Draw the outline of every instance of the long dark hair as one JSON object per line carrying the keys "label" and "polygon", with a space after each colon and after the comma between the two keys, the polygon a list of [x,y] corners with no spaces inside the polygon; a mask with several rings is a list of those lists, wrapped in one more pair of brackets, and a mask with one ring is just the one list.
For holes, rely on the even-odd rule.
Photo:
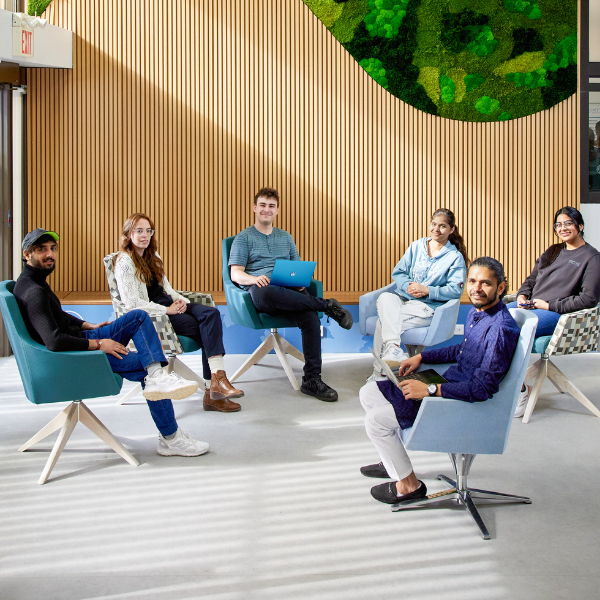
{"label": "long dark hair", "polygon": [[462,254],[467,268],[469,267],[470,261],[465,243],[457,228],[454,213],[448,209],[444,208],[440,208],[435,211],[432,216],[432,219],[437,216],[442,216],[446,221],[450,227],[455,229],[450,235],[449,240],[457,249]]}
{"label": "long dark hair", "polygon": [[[540,264],[540,269],[546,268],[552,264],[566,246],[566,242],[559,242],[561,243],[554,244],[549,247],[544,254],[545,255],[543,260]],[[553,223],[556,223],[559,215],[564,214],[568,216],[577,226],[584,226],[584,221],[580,211],[572,207],[568,206],[558,210],[555,214]],[[579,233],[583,239],[584,236],[583,229]],[[558,235],[555,230],[555,235]]]}
{"label": "long dark hair", "polygon": [[123,226],[122,234],[120,244],[120,250],[128,254],[131,258],[134,264],[136,273],[143,283],[150,284],[153,274],[160,284],[164,276],[164,269],[162,261],[156,254],[158,246],[156,234],[152,236],[149,246],[145,249],[142,257],[134,249],[131,239],[132,232],[135,228],[138,221],[144,219],[148,221],[151,229],[155,229],[154,223],[150,217],[143,213],[133,213],[126,221]]}

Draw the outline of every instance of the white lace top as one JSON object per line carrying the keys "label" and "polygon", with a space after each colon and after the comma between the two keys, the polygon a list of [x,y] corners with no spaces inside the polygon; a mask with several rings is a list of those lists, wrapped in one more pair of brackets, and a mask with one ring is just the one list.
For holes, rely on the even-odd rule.
{"label": "white lace top", "polygon": [[[137,276],[135,266],[132,259],[128,254],[121,252],[117,258],[114,270],[115,277],[119,293],[122,301],[128,310],[137,309],[141,309],[151,315],[162,314],[166,314],[167,307],[150,301],[149,300],[146,284]],[[189,304],[189,300],[175,291],[171,286],[165,275],[161,283],[165,293],[171,297],[174,301],[181,299]]]}

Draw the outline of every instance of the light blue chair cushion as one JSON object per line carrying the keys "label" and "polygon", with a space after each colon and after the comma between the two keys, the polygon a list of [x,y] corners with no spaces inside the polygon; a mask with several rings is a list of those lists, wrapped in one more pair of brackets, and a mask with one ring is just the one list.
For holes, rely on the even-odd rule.
{"label": "light blue chair cushion", "polygon": [[547,336],[542,336],[535,339],[533,344],[532,353],[536,353],[542,354],[545,352],[552,337],[551,335]]}
{"label": "light blue chair cushion", "polygon": [[[460,300],[456,299],[446,302],[437,308],[429,326],[410,329],[404,332],[402,336],[402,344],[432,346],[445,342],[453,337],[460,306]],[[359,328],[362,335],[372,336],[375,332],[378,318],[377,313],[377,300],[383,292],[393,292],[397,286],[393,283],[359,297]]]}
{"label": "light blue chair cushion", "polygon": [[[525,375],[538,321],[536,316],[522,309],[510,309],[521,330],[517,346],[509,370],[500,384],[498,392],[488,401],[471,403],[447,398],[429,397],[423,400],[413,427],[401,431],[402,439],[408,449],[413,450],[465,454],[502,454],[505,449],[518,397]],[[448,365],[423,365],[422,368],[433,368],[441,372],[445,371]]]}

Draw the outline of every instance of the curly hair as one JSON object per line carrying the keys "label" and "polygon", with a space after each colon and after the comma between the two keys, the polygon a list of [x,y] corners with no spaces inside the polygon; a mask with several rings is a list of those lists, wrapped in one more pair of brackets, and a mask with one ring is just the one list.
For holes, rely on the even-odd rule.
{"label": "curly hair", "polygon": [[269,199],[271,198],[276,200],[277,204],[277,207],[279,207],[280,199],[278,191],[276,189],[268,187],[264,187],[259,189],[255,195],[254,200],[254,205],[256,205],[259,197],[263,197]]}
{"label": "curly hair", "polygon": [[122,234],[120,242],[120,250],[128,254],[131,258],[135,266],[137,275],[144,284],[148,285],[151,281],[154,275],[158,282],[161,283],[164,276],[164,266],[162,261],[157,255],[158,246],[156,234],[152,236],[150,243],[141,257],[135,250],[131,238],[132,232],[135,228],[138,221],[142,219],[147,220],[150,224],[151,229],[155,229],[154,223],[150,217],[143,213],[134,213],[128,217],[122,228]]}

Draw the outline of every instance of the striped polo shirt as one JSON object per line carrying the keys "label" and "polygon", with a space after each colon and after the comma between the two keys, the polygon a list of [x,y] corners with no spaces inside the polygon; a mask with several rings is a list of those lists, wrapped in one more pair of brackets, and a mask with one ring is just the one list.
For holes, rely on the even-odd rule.
{"label": "striped polo shirt", "polygon": [[239,233],[235,238],[232,245],[228,265],[240,265],[245,268],[245,272],[253,276],[265,275],[270,278],[275,264],[277,259],[299,261],[301,259],[293,239],[289,233],[281,229],[274,227],[271,235],[266,235],[260,232],[252,225]]}

